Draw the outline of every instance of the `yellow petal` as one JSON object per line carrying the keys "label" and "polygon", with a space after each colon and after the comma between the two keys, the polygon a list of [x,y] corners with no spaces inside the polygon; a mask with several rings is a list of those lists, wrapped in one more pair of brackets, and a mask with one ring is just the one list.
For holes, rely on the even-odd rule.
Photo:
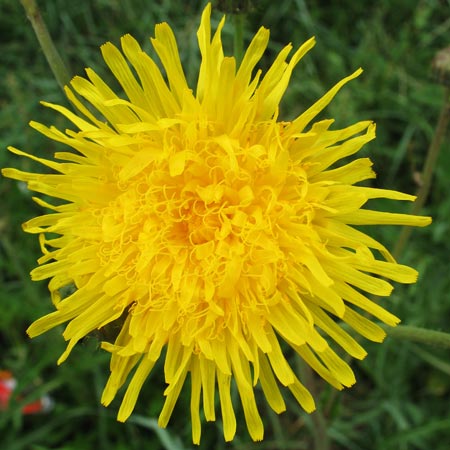
{"label": "yellow petal", "polygon": [[214,395],[215,397],[215,384],[216,372],[214,363],[200,356],[200,371],[202,383],[203,395],[203,407],[206,421],[215,421]]}
{"label": "yellow petal", "polygon": [[[194,444],[200,444],[201,432],[201,421],[199,412],[200,408],[201,382],[200,370],[198,358],[192,358],[190,371],[191,373],[191,399],[190,406],[192,429],[192,439]],[[220,391],[220,383],[219,385],[219,393]]]}
{"label": "yellow petal", "polygon": [[316,407],[315,408],[315,403],[313,398],[309,391],[305,387],[299,380],[295,377],[293,384],[288,385],[289,389],[294,396],[298,402],[306,412],[310,413],[314,411]]}
{"label": "yellow petal", "polygon": [[291,130],[295,130],[295,132],[302,132],[309,122],[325,108],[331,101],[340,89],[349,81],[357,77],[362,73],[362,69],[360,68],[350,75],[351,76],[346,77],[339,82],[331,89],[320,99],[303,113],[299,117],[293,121]]}
{"label": "yellow petal", "polygon": [[261,352],[259,353],[260,371],[260,376],[261,386],[263,390],[265,396],[268,402],[271,407],[276,413],[280,413],[286,410],[286,406],[282,396],[279,389],[271,368],[268,361],[266,356]]}
{"label": "yellow petal", "polygon": [[143,384],[147,378],[154,366],[154,362],[147,359],[148,358],[143,358],[140,363],[128,387],[120,407],[117,418],[121,422],[125,422],[132,412],[134,408],[139,394]]}
{"label": "yellow petal", "polygon": [[226,442],[232,441],[235,435],[236,431],[236,418],[234,413],[232,401],[230,393],[231,377],[232,376],[224,374],[218,370],[217,375],[219,394],[223,424],[223,429],[224,437]]}

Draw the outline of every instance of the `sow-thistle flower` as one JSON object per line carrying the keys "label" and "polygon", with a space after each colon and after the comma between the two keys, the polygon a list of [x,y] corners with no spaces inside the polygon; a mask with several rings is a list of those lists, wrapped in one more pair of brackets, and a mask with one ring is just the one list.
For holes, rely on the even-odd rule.
{"label": "sow-thistle flower", "polygon": [[31,274],[33,280],[48,279],[55,311],[35,321],[27,331],[32,338],[67,322],[63,335],[69,344],[57,363],[64,362],[77,342],[93,331],[115,322],[121,328],[114,342],[102,342],[102,348],[111,353],[110,374],[101,403],[108,405],[129,379],[117,420],[125,421],[133,411],[140,391],[158,359],[164,358],[165,402],[159,417],[159,426],[166,427],[186,379],[190,380],[190,408],[193,442],[199,443],[201,432],[200,407],[207,421],[216,420],[215,401],[219,400],[225,440],[232,440],[237,429],[231,391],[238,391],[249,433],[254,440],[263,439],[263,425],[254,395],[260,388],[271,408],[278,414],[286,409],[281,389],[287,388],[307,413],[315,410],[314,400],[285,357],[285,349],[291,348],[321,377],[338,390],[355,384],[355,376],[342,357],[344,352],[361,360],[367,353],[350,333],[351,329],[370,340],[380,342],[386,334],[368,315],[394,327],[400,320],[367,296],[388,297],[393,288],[387,279],[403,283],[415,283],[417,271],[397,263],[382,244],[352,226],[365,225],[393,225],[426,226],[430,218],[362,209],[369,199],[415,200],[413,196],[394,191],[354,185],[375,177],[369,158],[360,158],[340,165],[336,162],[353,155],[375,137],[375,124],[366,120],[341,129],[332,129],[333,120],[313,121],[345,84],[360,74],[360,69],[338,83],[313,105],[292,121],[279,121],[278,107],[297,62],[314,46],[314,38],[307,41],[288,59],[292,46],[283,47],[266,73],[255,69],[268,44],[269,30],[261,28],[252,40],[238,68],[233,57],[224,56],[221,39],[224,17],[212,37],[209,5],[204,9],[197,35],[201,58],[196,90],[188,87],[172,29],[165,23],[158,24],[152,42],[166,75],[129,34],[121,38],[121,51],[109,42],[101,47],[103,58],[125,93],[118,96],[91,68],[86,70],[87,78],[75,77],[65,91],[78,114],[56,104],[43,103],[66,117],[76,128],[63,131],[34,122],[30,126],[68,148],[45,160],[10,147],[10,151],[48,166],[54,173],[36,174],[9,168],[2,172],[8,177],[28,183],[28,189],[62,200],[54,204],[35,197],[35,201],[52,212],[25,222],[24,231],[38,234],[43,255]]}

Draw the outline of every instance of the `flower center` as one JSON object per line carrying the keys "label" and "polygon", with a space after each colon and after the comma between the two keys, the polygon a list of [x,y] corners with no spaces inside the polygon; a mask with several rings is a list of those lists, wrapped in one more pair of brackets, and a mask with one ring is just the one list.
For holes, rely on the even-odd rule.
{"label": "flower center", "polygon": [[218,206],[210,207],[200,200],[194,200],[191,204],[185,207],[181,208],[182,218],[182,231],[184,233],[189,244],[194,245],[204,244],[215,239],[216,231],[220,229],[221,223],[218,211],[219,210]]}
{"label": "flower center", "polygon": [[264,132],[266,142],[253,145],[228,138],[193,136],[190,143],[186,132],[183,139],[166,139],[172,144],[167,148],[162,145],[164,157],[148,165],[136,176],[128,180],[115,200],[101,215],[104,242],[100,255],[104,267],[126,277],[128,283],[139,286],[139,292],[150,292],[151,296],[142,302],[141,307],[160,309],[176,303],[180,320],[194,311],[201,315],[205,310],[218,311],[227,307],[231,299],[241,308],[260,308],[274,295],[280,282],[285,278],[287,262],[294,247],[286,241],[286,227],[292,226],[292,221],[298,222],[301,206],[298,202],[298,179],[294,176],[286,150],[279,143],[279,129],[267,127],[271,130]]}

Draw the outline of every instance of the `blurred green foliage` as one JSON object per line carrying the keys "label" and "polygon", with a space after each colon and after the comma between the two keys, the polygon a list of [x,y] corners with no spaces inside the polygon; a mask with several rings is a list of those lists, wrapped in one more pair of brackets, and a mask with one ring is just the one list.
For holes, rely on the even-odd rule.
{"label": "blurred green foliage", "polygon": [[[366,70],[360,78],[346,86],[322,116],[335,118],[338,127],[369,118],[377,121],[377,140],[362,151],[374,160],[378,186],[414,193],[443,99],[443,89],[430,78],[430,64],[436,52],[450,44],[450,0],[380,0],[376,2],[300,0],[252,0],[252,11],[246,16],[246,43],[261,25],[271,28],[271,42],[261,66],[268,67],[278,51],[289,41],[297,46],[314,34],[318,44],[297,67],[282,106],[281,117],[288,120],[301,112],[333,85],[360,66]],[[135,414],[125,425],[115,422],[118,400],[106,410],[98,403],[108,372],[108,355],[100,351],[97,337],[87,338],[58,369],[55,362],[65,346],[58,329],[30,342],[24,331],[33,320],[52,309],[45,283],[31,283],[28,275],[40,253],[36,238],[22,233],[20,223],[42,212],[22,185],[10,180],[1,179],[0,248],[0,368],[12,370],[19,381],[18,392],[24,391],[23,397],[14,400],[9,411],[0,412],[0,447],[5,450],[97,450],[191,449],[188,395],[181,397],[167,431],[155,427],[155,420],[162,406],[163,374],[160,366],[144,386]],[[317,382],[318,408],[324,413],[330,449],[368,450],[447,449],[450,441],[450,372],[448,356],[438,348],[429,348],[389,339],[382,345],[364,343],[370,354],[363,362],[353,362],[358,381],[353,389],[337,394],[323,382]],[[131,33],[153,55],[149,39],[157,22],[168,21],[175,30],[188,80],[194,85],[199,58],[195,34],[204,2],[192,1],[99,0],[91,1],[39,0],[39,4],[55,43],[73,74],[82,74],[84,67],[92,67],[112,83],[98,49],[108,39],[117,45],[122,34]],[[52,154],[58,146],[27,127],[30,120],[64,126],[61,118],[39,105],[39,99],[65,104],[65,100],[51,74],[19,1],[0,0],[0,166],[32,169],[33,163],[10,155],[4,148],[9,144],[37,154]],[[397,288],[387,307],[402,318],[404,323],[448,331],[450,312],[450,247],[449,240],[450,198],[448,194],[450,171],[449,138],[445,140],[425,213],[434,216],[433,226],[414,232],[414,236],[401,260],[420,269],[420,281],[414,286]],[[267,431],[264,443],[250,443],[239,409],[237,438],[230,444],[224,444],[219,422],[204,425],[201,449],[312,449],[320,431],[313,417],[303,413],[293,400],[286,398],[289,411],[277,417],[261,400],[260,408]],[[21,405],[48,392],[55,400],[54,410],[45,415],[21,416]],[[391,249],[400,230],[392,228],[370,230]],[[233,28],[230,19],[224,31],[225,48],[231,53]],[[381,206],[391,210],[400,206],[384,202]],[[215,10],[213,19],[216,24],[222,15]]]}

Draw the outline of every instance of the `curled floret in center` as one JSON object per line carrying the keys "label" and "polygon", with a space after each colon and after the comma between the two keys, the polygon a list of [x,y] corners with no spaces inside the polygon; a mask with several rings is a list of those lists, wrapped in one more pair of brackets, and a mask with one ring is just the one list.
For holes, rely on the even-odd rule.
{"label": "curled floret in center", "polygon": [[135,301],[134,310],[176,310],[174,324],[177,328],[197,317],[208,318],[208,327],[216,328],[216,320],[228,322],[233,314],[245,317],[245,309],[266,308],[277,292],[279,281],[285,278],[290,248],[282,245],[283,237],[288,235],[286,228],[300,217],[303,181],[299,176],[297,167],[295,176],[287,151],[282,147],[279,123],[264,124],[260,133],[265,139],[256,143],[240,141],[224,135],[200,137],[177,131],[171,138],[166,137],[164,141],[172,143],[164,147],[165,158],[154,161],[127,180],[117,182],[123,191],[111,205],[111,211],[102,211],[105,248],[103,265],[111,265],[110,253],[114,249],[122,255],[118,271],[125,274],[131,287],[141,286],[146,295]]}

